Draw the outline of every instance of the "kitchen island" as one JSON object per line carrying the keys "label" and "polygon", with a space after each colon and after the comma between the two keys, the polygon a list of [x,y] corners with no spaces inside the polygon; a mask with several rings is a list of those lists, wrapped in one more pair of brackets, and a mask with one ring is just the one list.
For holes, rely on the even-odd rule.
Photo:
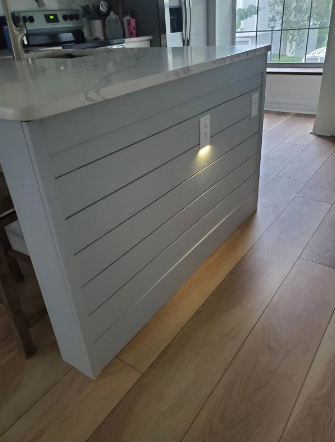
{"label": "kitchen island", "polygon": [[[63,358],[88,376],[95,378],[102,369],[241,223],[257,209],[257,201],[266,68],[268,46],[245,49],[230,47],[124,49],[102,54],[70,59],[33,59],[22,61],[2,60],[0,70],[0,159]],[[201,118],[210,114],[210,144],[201,150],[199,143],[199,124]]]}

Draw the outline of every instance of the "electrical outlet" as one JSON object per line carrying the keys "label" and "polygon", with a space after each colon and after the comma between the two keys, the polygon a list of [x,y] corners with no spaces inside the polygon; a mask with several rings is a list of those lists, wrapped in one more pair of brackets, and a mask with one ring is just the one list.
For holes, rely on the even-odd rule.
{"label": "electrical outlet", "polygon": [[205,116],[200,119],[200,149],[202,149],[207,146],[210,145],[210,114],[206,116]]}
{"label": "electrical outlet", "polygon": [[259,92],[252,94],[252,106],[251,117],[253,117],[257,115],[258,113],[258,108],[259,96]]}

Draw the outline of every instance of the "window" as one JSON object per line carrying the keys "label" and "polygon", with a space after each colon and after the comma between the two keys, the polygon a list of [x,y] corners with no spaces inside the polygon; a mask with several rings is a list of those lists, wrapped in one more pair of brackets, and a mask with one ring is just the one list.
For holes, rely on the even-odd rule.
{"label": "window", "polygon": [[236,45],[271,44],[272,50],[267,58],[270,63],[323,63],[325,59],[331,12],[333,0],[236,0]]}

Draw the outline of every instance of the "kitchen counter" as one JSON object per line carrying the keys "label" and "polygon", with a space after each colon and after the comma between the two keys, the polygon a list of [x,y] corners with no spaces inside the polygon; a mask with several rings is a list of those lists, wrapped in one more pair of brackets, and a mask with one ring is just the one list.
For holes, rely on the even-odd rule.
{"label": "kitchen counter", "polygon": [[[104,100],[110,99],[212,69],[265,53],[269,50],[269,46],[250,48],[234,47],[228,47],[178,48],[116,49],[98,54],[87,49],[84,57],[69,59],[50,58],[32,59],[15,62],[10,59],[1,59],[0,80],[0,119],[23,121],[39,119],[87,106]],[[72,51],[75,56],[77,51]]]}
{"label": "kitchen counter", "polygon": [[[251,49],[233,48],[180,48],[122,49],[76,59],[40,59],[17,62],[0,60],[0,160],[63,358],[88,376],[95,378],[107,364],[215,251],[257,208],[267,56],[268,46]],[[200,144],[200,127],[204,126],[203,117],[209,123],[210,141]]]}

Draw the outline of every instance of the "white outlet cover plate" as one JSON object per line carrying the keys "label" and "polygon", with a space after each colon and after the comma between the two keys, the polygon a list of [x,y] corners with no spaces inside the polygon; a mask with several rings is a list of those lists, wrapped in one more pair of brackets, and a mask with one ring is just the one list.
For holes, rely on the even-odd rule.
{"label": "white outlet cover plate", "polygon": [[253,117],[257,115],[258,113],[259,95],[259,92],[252,94],[252,106],[251,117]]}
{"label": "white outlet cover plate", "polygon": [[210,114],[208,114],[200,119],[200,149],[201,149],[209,145],[210,145]]}

